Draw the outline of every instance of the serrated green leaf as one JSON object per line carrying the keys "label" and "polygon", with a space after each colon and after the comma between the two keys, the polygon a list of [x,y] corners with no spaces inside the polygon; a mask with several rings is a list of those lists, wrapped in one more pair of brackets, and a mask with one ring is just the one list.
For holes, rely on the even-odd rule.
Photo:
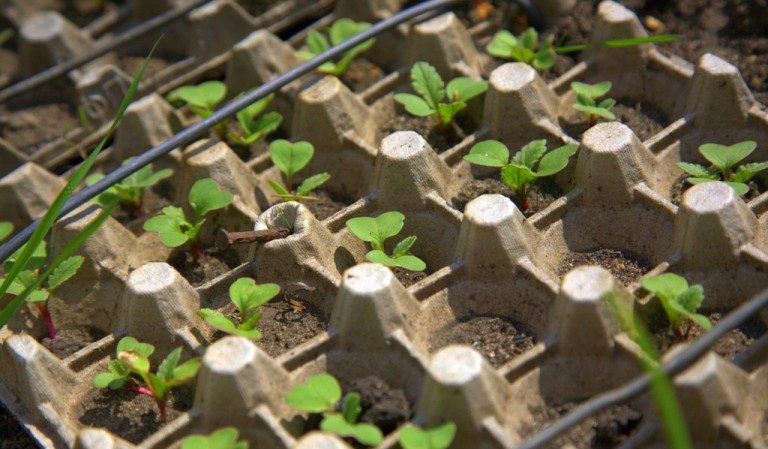
{"label": "serrated green leaf", "polygon": [[426,102],[432,110],[438,110],[439,103],[446,97],[445,86],[443,81],[435,68],[431,65],[423,61],[415,63],[411,69],[411,79],[413,88]]}
{"label": "serrated green leaf", "polygon": [[409,113],[418,117],[424,117],[433,115],[436,111],[424,100],[416,95],[404,93],[394,95],[394,100],[402,104]]}
{"label": "serrated green leaf", "polygon": [[768,168],[768,162],[758,162],[754,163],[750,163],[746,164],[740,166],[730,179],[730,181],[734,182],[745,183],[750,180],[760,172]]}
{"label": "serrated green leaf", "polygon": [[54,269],[48,280],[49,289],[54,289],[75,275],[81,266],[85,258],[81,256],[71,256],[63,261],[59,266]]}
{"label": "serrated green leaf", "polygon": [[210,178],[203,178],[195,182],[190,190],[188,197],[189,203],[195,211],[198,217],[203,217],[211,211],[223,208],[227,206],[233,201],[233,194],[221,190],[219,184],[214,180]]}
{"label": "serrated green leaf", "polygon": [[342,403],[342,416],[347,422],[351,424],[355,424],[362,410],[361,402],[361,398],[359,394],[354,392],[351,392],[344,396]]}
{"label": "serrated green leaf", "polygon": [[511,163],[532,169],[535,163],[539,161],[546,151],[546,139],[541,139],[532,141],[527,144],[513,156]]}
{"label": "serrated green leaf", "polygon": [[701,165],[683,162],[676,163],[680,169],[689,174],[695,177],[714,180],[718,179],[718,174],[706,167]]}
{"label": "serrated green leaf", "polygon": [[503,181],[518,192],[522,191],[525,187],[536,179],[536,175],[527,167],[514,164],[509,164],[502,168],[501,175]]}
{"label": "serrated green leaf", "polygon": [[689,287],[677,295],[675,301],[687,311],[691,313],[695,313],[701,305],[704,299],[703,287],[697,284]]}
{"label": "serrated green leaf", "polygon": [[569,158],[575,154],[579,147],[579,144],[567,144],[545,154],[540,160],[536,174],[537,177],[541,177],[550,176],[561,171],[567,166]]}
{"label": "serrated green leaf", "polygon": [[230,299],[235,305],[240,313],[242,318],[245,318],[249,310],[260,306],[266,303],[275,297],[280,292],[280,288],[277,284],[271,283],[258,285],[252,278],[243,277],[236,280],[229,288]]}
{"label": "serrated green leaf", "polygon": [[699,147],[699,152],[725,175],[732,167],[742,160],[750,155],[755,149],[758,144],[754,141],[744,141],[728,146],[716,144],[704,144]]}
{"label": "serrated green leaf", "polygon": [[220,81],[207,81],[195,86],[183,86],[171,91],[168,95],[169,101],[173,101],[180,100],[191,105],[212,110],[223,100],[227,93],[226,85]]}
{"label": "serrated green leaf", "polygon": [[171,379],[169,383],[172,386],[178,386],[189,382],[196,376],[203,361],[199,358],[193,358],[177,366],[173,371]]}
{"label": "serrated green leaf", "polygon": [[181,348],[177,348],[170,353],[166,357],[160,364],[157,370],[157,374],[162,380],[166,382],[170,380],[173,375],[173,371],[178,364],[179,360],[181,356]]}
{"label": "serrated green leaf", "polygon": [[397,258],[397,257],[407,255],[415,242],[417,238],[416,236],[409,236],[404,239],[396,245],[393,251],[393,257]]}
{"label": "serrated green leaf", "polygon": [[609,81],[605,81],[591,85],[585,83],[577,82],[571,82],[571,89],[576,93],[592,99],[598,98],[608,93],[612,87],[612,83]]}
{"label": "serrated green leaf", "polygon": [[289,406],[295,409],[312,413],[318,413],[327,411],[332,409],[335,404],[341,399],[341,388],[338,382],[333,376],[326,374],[318,374],[311,377],[301,384],[291,389],[286,397],[286,401]]}
{"label": "serrated green leaf", "polygon": [[466,102],[486,92],[488,88],[489,84],[487,81],[474,79],[469,77],[458,77],[449,82],[446,88],[446,93],[448,100],[453,102],[460,101]]}
{"label": "serrated green leaf", "polygon": [[518,42],[514,35],[508,31],[503,30],[496,33],[490,43],[486,47],[486,51],[491,55],[502,58],[511,58],[511,49],[517,46]]}
{"label": "serrated green leaf", "polygon": [[304,141],[293,143],[283,139],[279,139],[272,142],[269,147],[269,154],[274,165],[278,167],[287,177],[291,177],[306,166],[312,159],[314,152],[314,148],[311,143]]}
{"label": "serrated green leaf", "polygon": [[304,196],[308,194],[318,188],[325,183],[332,177],[329,173],[322,173],[311,176],[303,181],[298,187],[296,191],[298,196]]}
{"label": "serrated green leaf", "polygon": [[509,152],[505,144],[495,140],[487,140],[476,144],[471,148],[469,154],[464,156],[464,160],[477,165],[495,167],[501,168],[506,165],[509,159]]}
{"label": "serrated green leaf", "polygon": [[465,109],[467,105],[463,102],[459,101],[460,102],[446,103],[440,103],[438,106],[438,112],[440,116],[442,124],[445,126],[451,123],[456,114]]}

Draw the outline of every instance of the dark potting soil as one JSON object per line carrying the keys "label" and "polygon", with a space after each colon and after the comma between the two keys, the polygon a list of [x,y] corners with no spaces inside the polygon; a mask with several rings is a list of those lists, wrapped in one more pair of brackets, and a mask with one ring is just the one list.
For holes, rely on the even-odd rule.
{"label": "dark potting soil", "polygon": [[618,121],[628,126],[638,137],[642,142],[663,130],[670,123],[661,111],[646,103],[629,99],[622,99],[612,108],[612,112],[616,115]]}
{"label": "dark potting soil", "polygon": [[44,145],[60,138],[67,132],[77,127],[78,123],[73,110],[67,103],[47,103],[42,105],[10,107],[6,105],[0,105],[0,136],[25,154],[32,155]]}
{"label": "dark potting soil", "polygon": [[362,57],[360,57],[353,61],[348,69],[340,78],[342,82],[350,88],[353,92],[358,93],[362,92],[379,81],[384,78],[384,71],[377,65]]}
{"label": "dark potting soil", "polygon": [[403,112],[398,114],[388,122],[383,125],[379,132],[377,142],[381,142],[382,139],[395,132],[411,130],[416,132],[426,139],[429,144],[437,153],[441,153],[460,143],[460,142],[475,130],[464,130],[454,121],[445,133],[439,126],[438,127],[430,117],[415,117]]}
{"label": "dark potting soil", "polygon": [[[758,317],[754,317],[743,325],[730,331],[714,345],[713,350],[724,358],[729,359],[742,352],[751,345],[766,332],[766,327]],[[659,352],[664,353],[675,344],[691,342],[706,332],[701,328],[688,321],[683,324],[682,335],[678,335],[673,331],[668,329],[668,323],[665,317],[660,317],[659,322],[663,322],[661,326],[655,323],[653,337]],[[707,315],[714,326],[723,318],[721,313],[712,313]]]}
{"label": "dark potting soil", "polygon": [[407,288],[416,283],[427,277],[430,274],[424,271],[418,272],[409,270],[399,267],[395,267],[393,270],[395,276],[402,285]]}
{"label": "dark potting soil", "polygon": [[282,0],[237,0],[237,3],[244,7],[252,16],[257,16],[262,14],[272,7],[278,4]]}
{"label": "dark potting soil", "polygon": [[[146,80],[150,79],[158,74],[174,63],[179,61],[182,58],[175,58],[160,56],[153,56],[149,61],[143,77]],[[139,70],[144,63],[146,56],[123,55],[119,57],[118,63],[118,67],[124,71],[128,76],[133,77]]]}
{"label": "dark potting soil", "polygon": [[579,266],[588,265],[598,265],[606,269],[622,284],[626,286],[636,281],[651,269],[651,264],[643,260],[631,253],[612,249],[601,249],[596,251],[578,252],[568,254],[560,264],[557,270],[557,276],[562,277],[570,271]]}
{"label": "dark potting soil", "polygon": [[4,86],[10,83],[18,68],[18,56],[12,51],[4,48],[0,48],[0,87]]}
{"label": "dark potting soil", "polygon": [[184,249],[178,250],[170,256],[168,263],[178,270],[181,275],[196,287],[208,282],[238,266],[240,262],[237,252],[233,249],[229,248],[222,250],[215,248],[204,248],[202,256],[196,265],[194,264],[191,250],[185,246]]}
{"label": "dark potting soil", "polygon": [[[672,186],[670,195],[672,203],[678,206],[681,204],[684,192],[694,186],[686,181],[688,175],[681,175]],[[760,178],[755,178],[746,184],[751,188],[743,197],[744,201],[748,202],[755,198],[756,198],[766,191],[766,187]]]}
{"label": "dark potting soil", "polygon": [[[624,442],[636,431],[643,417],[642,413],[627,405],[619,405],[607,409],[581,422],[551,444],[543,447],[550,449],[565,447],[571,445],[578,449],[612,449]],[[531,437],[547,427],[552,423],[575,408],[578,404],[569,403],[562,405],[557,405],[532,410],[534,417],[534,423],[522,432],[524,438]]]}
{"label": "dark potting soil", "polygon": [[152,398],[125,390],[94,389],[88,392],[80,405],[79,422],[84,425],[99,428],[104,428],[114,433],[118,436],[136,445],[151,435],[192,407],[195,389],[193,385],[185,385],[171,390],[167,408],[165,421],[161,421],[155,402]]}
{"label": "dark potting soil", "polygon": [[495,367],[501,366],[534,346],[534,339],[523,327],[503,317],[491,316],[479,316],[450,325],[440,330],[433,336],[430,346],[430,352],[435,352],[441,348],[453,344],[458,344],[471,346],[478,351]]}
{"label": "dark potting soil", "polygon": [[0,449],[38,449],[39,447],[31,436],[27,433],[23,427],[4,406],[0,402]]}
{"label": "dark potting soil", "polygon": [[323,189],[319,189],[312,192],[311,195],[316,198],[316,200],[304,202],[305,205],[318,220],[323,220],[333,215],[353,203],[353,201],[334,194]]}
{"label": "dark potting soil", "polygon": [[514,190],[498,178],[499,174],[495,174],[488,177],[479,179],[471,179],[463,185],[461,189],[452,200],[452,205],[458,210],[463,212],[467,203],[484,194],[500,194],[510,198],[526,217],[529,217],[549,206],[555,200],[563,195],[563,191],[550,179],[545,178],[538,181],[531,187],[528,196],[528,201],[529,205],[528,209],[523,210],[521,203]]}
{"label": "dark potting soil", "polygon": [[158,185],[145,190],[142,197],[141,210],[121,202],[113,211],[112,217],[139,236],[143,231],[142,227],[143,221],[153,216],[167,206],[172,204],[171,196],[167,195],[163,187]]}
{"label": "dark potting soil", "polygon": [[355,392],[360,393],[362,411],[359,417],[359,422],[373,423],[382,430],[384,435],[389,434],[410,418],[412,414],[411,408],[402,389],[393,388],[381,379],[375,376],[369,376],[353,380],[343,386],[344,393]]}
{"label": "dark potting soil", "polygon": [[108,335],[100,329],[89,327],[85,328],[67,329],[59,329],[56,338],[52,340],[47,337],[41,338],[40,343],[60,359],[64,359],[90,344]]}

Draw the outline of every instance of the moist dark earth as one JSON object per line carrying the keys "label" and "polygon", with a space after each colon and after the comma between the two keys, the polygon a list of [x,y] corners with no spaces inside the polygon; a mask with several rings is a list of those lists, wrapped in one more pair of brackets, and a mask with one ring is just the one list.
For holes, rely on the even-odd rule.
{"label": "moist dark earth", "polygon": [[90,327],[77,329],[60,329],[55,339],[51,339],[47,337],[40,339],[41,344],[59,358],[64,359],[90,344],[101,339],[108,334],[98,329]]}
{"label": "moist dark earth", "polygon": [[557,274],[561,277],[578,266],[589,265],[597,265],[606,269],[622,284],[626,286],[638,280],[653,267],[647,262],[642,260],[633,254],[613,249],[601,249],[593,251],[571,253],[566,256],[557,269]]}
{"label": "moist dark earth", "polygon": [[484,194],[500,194],[510,198],[527,218],[546,208],[564,193],[550,178],[542,178],[532,185],[528,193],[528,208],[524,208],[522,203],[513,189],[500,179],[500,173],[476,179],[474,178],[467,180],[456,195],[451,201],[452,205],[458,210],[463,212],[467,203]]}
{"label": "moist dark earth", "polygon": [[534,346],[534,339],[523,327],[503,317],[489,316],[480,316],[451,325],[438,331],[433,338],[430,344],[430,351],[435,352],[441,348],[453,344],[458,344],[471,346],[483,355],[493,366],[498,368]]}
{"label": "moist dark earth", "polygon": [[173,253],[168,263],[178,270],[181,275],[195,287],[199,286],[216,278],[237,267],[240,263],[237,253],[231,248],[220,250],[216,248],[204,248],[200,259],[196,264],[193,259],[192,251],[185,246]]}
{"label": "moist dark earth", "polygon": [[0,449],[39,449],[32,437],[28,435],[22,426],[4,406],[0,402]]}
{"label": "moist dark earth", "polygon": [[458,144],[470,134],[476,130],[472,129],[464,129],[460,124],[458,117],[447,128],[443,128],[435,124],[431,117],[413,117],[403,110],[389,121],[383,124],[379,131],[377,142],[395,132],[408,130],[416,132],[425,138],[431,147],[438,153],[445,151]]}

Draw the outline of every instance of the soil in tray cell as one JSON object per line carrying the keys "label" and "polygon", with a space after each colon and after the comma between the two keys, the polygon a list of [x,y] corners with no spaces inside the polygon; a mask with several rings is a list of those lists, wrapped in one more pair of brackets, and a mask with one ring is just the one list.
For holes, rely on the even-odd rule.
{"label": "soil in tray cell", "polygon": [[0,449],[38,449],[39,446],[35,443],[34,439],[25,431],[23,427],[4,406],[0,402]]}
{"label": "soil in tray cell", "polygon": [[633,254],[629,252],[621,251],[613,249],[601,249],[596,251],[578,252],[568,254],[560,264],[557,270],[557,275],[562,277],[570,271],[580,266],[589,265],[598,265],[610,271],[617,281],[626,286],[636,281],[651,269],[651,265]]}
{"label": "soil in tray cell", "polygon": [[430,345],[430,351],[435,352],[441,348],[453,344],[468,345],[480,352],[494,367],[499,367],[528,350],[534,346],[534,339],[523,327],[503,317],[489,316],[479,316],[450,325],[438,331],[434,336]]}
{"label": "soil in tray cell", "polygon": [[452,200],[452,206],[463,213],[467,203],[484,194],[500,194],[509,197],[527,218],[549,206],[554,201],[565,193],[550,179],[545,178],[538,181],[532,185],[528,194],[528,201],[529,207],[524,209],[514,190],[506,184],[500,178],[500,174],[497,173],[492,175],[478,179],[471,179],[463,185],[461,189]]}
{"label": "soil in tray cell", "polygon": [[12,51],[5,48],[0,48],[0,87],[3,87],[10,83],[18,68],[18,56]]}
{"label": "soil in tray cell", "polygon": [[185,385],[172,390],[167,407],[165,421],[161,421],[155,401],[150,397],[125,390],[94,389],[88,392],[80,404],[79,422],[84,425],[99,428],[105,428],[120,437],[136,445],[151,435],[192,407],[194,395],[194,385]]}
{"label": "soil in tray cell", "polygon": [[51,339],[47,337],[41,339],[40,343],[60,359],[64,359],[90,344],[101,339],[108,334],[98,329],[91,327],[85,327],[74,329],[60,329],[55,339]]}
{"label": "soil in tray cell", "polygon": [[362,57],[356,59],[350,66],[348,70],[340,77],[341,81],[350,88],[353,92],[358,93],[362,92],[384,78],[384,72],[379,66]]}
{"label": "soil in tray cell", "polygon": [[67,103],[47,103],[33,106],[16,106],[0,105],[0,137],[7,141],[23,153],[29,155],[33,154],[46,144],[56,140],[77,127],[78,123],[73,110]]}
{"label": "soil in tray cell", "polygon": [[[616,120],[628,126],[639,139],[640,141],[644,141],[663,130],[669,123],[662,113],[649,104],[629,99],[622,99],[610,110],[616,115]],[[566,133],[577,140],[581,140],[582,136],[590,127],[588,122],[585,117],[578,115],[578,121],[570,122],[561,121],[561,125]],[[598,123],[605,122],[605,119],[599,119]]]}
{"label": "soil in tray cell", "polygon": [[[719,339],[712,349],[718,354],[727,359],[732,358],[746,349],[766,333],[766,327],[757,316],[741,326],[730,331],[723,337]],[[665,318],[663,326],[659,326],[655,322],[653,336],[657,347],[662,354],[675,344],[691,342],[703,334],[704,330],[690,322],[683,323],[682,336],[667,328]],[[714,326],[724,316],[719,313],[712,313],[707,315]]]}
{"label": "soil in tray cell", "polygon": [[[302,202],[318,220],[322,221],[330,217],[352,204],[354,200],[328,191],[321,188],[309,193],[315,200],[307,200]],[[275,205],[280,203],[280,201],[276,201],[270,204]]]}
{"label": "soil in tray cell", "polygon": [[[173,64],[184,58],[173,56],[154,55],[149,61],[143,77],[144,80],[149,80]],[[120,56],[118,63],[118,67],[124,71],[128,76],[132,77],[137,73],[144,63],[146,56],[132,55]]]}
{"label": "soil in tray cell", "polygon": [[395,132],[402,131],[415,131],[427,140],[430,145],[437,153],[441,153],[460,143],[463,139],[476,130],[474,126],[468,123],[468,120],[456,120],[445,130],[436,124],[431,117],[415,117],[402,112],[383,125],[379,132],[377,140],[379,142],[384,138]]}
{"label": "soil in tray cell", "polygon": [[[612,449],[624,442],[634,433],[639,426],[643,417],[642,413],[627,405],[618,405],[610,408],[583,421],[561,437],[553,444],[543,447],[550,449],[565,447],[571,445],[578,449]],[[532,410],[534,417],[534,424],[523,431],[523,437],[528,438],[546,428],[552,423],[575,408],[578,404],[569,403],[559,406],[552,406]]]}
{"label": "soil in tray cell", "polygon": [[185,246],[173,253],[168,262],[168,263],[178,270],[181,275],[190,282],[192,286],[197,287],[216,278],[237,267],[240,263],[239,257],[234,249],[228,248],[224,250],[220,250],[216,248],[204,248],[201,256],[198,262],[194,264],[192,250]]}
{"label": "soil in tray cell", "polygon": [[254,16],[258,16],[262,14],[274,6],[278,4],[282,0],[237,0],[237,3],[241,5],[247,11]]}
{"label": "soil in tray cell", "polygon": [[162,183],[145,190],[142,197],[142,203],[140,208],[121,203],[114,209],[112,216],[120,223],[137,235],[141,235],[144,231],[142,227],[144,221],[159,213],[163,208],[172,204],[171,198],[173,197],[170,183]]}
{"label": "soil in tray cell", "polygon": [[414,284],[424,279],[430,274],[425,271],[419,272],[409,270],[399,267],[395,267],[393,271],[396,277],[404,287],[409,287]]}
{"label": "soil in tray cell", "polygon": [[375,424],[386,435],[395,430],[412,416],[411,408],[402,390],[393,388],[381,379],[375,376],[369,376],[353,380],[344,386],[344,393],[355,392],[360,393],[362,411],[359,417],[359,422],[366,422]]}
{"label": "soil in tray cell", "polygon": [[[672,186],[670,194],[672,203],[678,206],[681,204],[684,192],[694,186],[686,181],[688,175],[681,175]],[[746,203],[756,198],[766,191],[765,184],[761,178],[756,177],[747,183],[750,189],[742,198]]]}

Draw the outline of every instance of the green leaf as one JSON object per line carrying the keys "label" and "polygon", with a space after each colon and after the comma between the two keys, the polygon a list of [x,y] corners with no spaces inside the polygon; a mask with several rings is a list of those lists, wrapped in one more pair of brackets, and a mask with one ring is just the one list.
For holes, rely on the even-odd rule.
{"label": "green leaf", "polygon": [[527,167],[513,164],[509,164],[502,168],[501,176],[503,181],[518,192],[521,192],[525,187],[536,179],[536,175]]}
{"label": "green leaf", "polygon": [[425,430],[413,425],[408,425],[401,430],[398,436],[401,446],[405,449],[447,449],[453,441],[455,436],[456,428],[455,424],[450,421],[439,426]]}
{"label": "green leaf", "polygon": [[343,437],[351,437],[355,439],[359,442],[365,445],[373,446],[377,445],[383,441],[383,436],[380,430],[375,426],[371,424],[351,424],[344,420],[342,416],[338,414],[327,414],[321,422],[320,427],[322,431],[330,432]]}
{"label": "green leaf", "polygon": [[498,32],[497,32],[492,40],[486,47],[486,51],[491,55],[502,58],[511,58],[511,49],[517,46],[518,42],[514,35],[508,31],[503,30]]}
{"label": "green leaf", "polygon": [[229,292],[231,300],[235,305],[244,319],[249,310],[260,306],[266,303],[275,297],[280,292],[280,288],[277,284],[269,283],[260,285],[255,283],[254,279],[244,277],[236,280],[229,288]]}
{"label": "green leaf", "polygon": [[298,187],[296,192],[298,196],[304,196],[308,194],[316,189],[325,183],[331,178],[330,174],[324,172],[319,174],[314,175],[304,180]]}
{"label": "green leaf", "polygon": [[146,357],[136,352],[125,350],[118,353],[118,360],[125,364],[131,371],[141,374],[147,374],[150,369],[150,362]]}
{"label": "green leaf", "polygon": [[390,267],[400,267],[412,271],[423,271],[426,269],[426,265],[424,261],[417,257],[412,255],[405,255],[393,257],[389,256],[381,250],[372,250],[366,254],[366,259],[370,262],[379,264]]}
{"label": "green leaf", "polygon": [[509,157],[509,152],[506,146],[501,142],[494,140],[487,140],[476,144],[471,148],[469,154],[464,156],[464,160],[477,165],[503,168],[507,164]]}
{"label": "green leaf", "polygon": [[760,172],[768,168],[768,162],[759,162],[755,163],[742,164],[730,179],[730,181],[734,182],[745,183],[750,180]]}
{"label": "green leaf", "polygon": [[416,95],[404,93],[400,93],[395,95],[394,96],[394,100],[402,104],[409,113],[418,117],[423,117],[430,116],[435,113],[435,110],[424,100]]}
{"label": "green leaf", "polygon": [[152,165],[149,164],[138,171],[125,180],[124,183],[131,187],[140,188],[147,188],[153,186],[164,179],[171,177],[173,174],[173,169],[162,169],[157,172],[153,172]]}
{"label": "green leaf", "polygon": [[64,260],[52,273],[48,280],[48,285],[50,289],[54,289],[75,275],[81,266],[85,258],[81,256],[73,256]]}
{"label": "green leaf", "polygon": [[664,273],[659,275],[645,278],[640,281],[643,288],[652,293],[661,299],[669,301],[675,298],[688,288],[688,283],[683,277],[673,273]]}
{"label": "green leaf", "polygon": [[604,109],[609,110],[614,106],[615,106],[616,102],[613,98],[608,98],[603,100],[597,105],[599,109],[600,108]]}
{"label": "green leaf", "polygon": [[139,354],[144,357],[148,357],[151,356],[155,349],[151,344],[146,343],[142,343],[132,337],[123,337],[118,343],[116,350],[116,354],[125,351],[131,351]]}
{"label": "green leaf", "polygon": [[220,81],[207,81],[195,86],[182,86],[172,91],[168,94],[168,98],[171,102],[179,100],[192,105],[212,110],[225,98],[227,90],[225,84]]}
{"label": "green leaf", "polygon": [[535,56],[534,51],[529,49],[522,46],[518,46],[511,49],[511,58],[516,61],[525,63],[530,64]]}
{"label": "green leaf", "polygon": [[675,300],[682,308],[688,312],[693,313],[697,311],[704,299],[703,287],[697,284],[689,287],[678,294]]}
{"label": "green leaf", "polygon": [[242,141],[245,145],[250,145],[260,140],[278,129],[282,122],[283,116],[276,112],[270,112],[258,118],[258,119],[250,125],[252,131],[248,131]]}
{"label": "green leaf", "polygon": [[238,430],[233,427],[227,427],[217,430],[208,436],[198,435],[189,436],[182,440],[181,449],[248,449],[249,446],[247,442],[243,441],[238,442],[239,434]]}
{"label": "green leaf", "polygon": [[190,190],[188,199],[190,204],[195,211],[198,217],[204,217],[207,213],[227,206],[233,201],[233,194],[221,190],[218,183],[214,180],[210,178],[204,178],[195,182]]}
{"label": "green leaf", "polygon": [[725,182],[725,184],[726,184],[736,191],[739,195],[743,196],[749,192],[749,187],[747,184],[736,182]]}
{"label": "green leaf", "polygon": [[314,152],[314,148],[311,143],[304,141],[294,143],[280,139],[271,143],[269,147],[269,154],[274,165],[278,167],[287,177],[291,177],[306,166],[312,159]]}
{"label": "green leaf", "polygon": [[275,181],[269,180],[268,183],[270,186],[278,195],[283,196],[291,196],[291,193],[284,187]]}
{"label": "green leaf", "polygon": [[704,315],[696,313],[692,313],[690,314],[686,314],[687,318],[694,322],[706,331],[710,331],[712,328],[712,324],[708,317]]}
{"label": "green leaf", "polygon": [[536,175],[538,177],[543,177],[552,175],[561,171],[567,166],[569,158],[575,154],[579,147],[579,144],[568,144],[551,151],[543,156],[539,163]]}
{"label": "green leaf", "polygon": [[393,257],[403,256],[409,253],[410,250],[417,238],[415,235],[407,237],[397,244],[393,251]]}
{"label": "green leaf", "polygon": [[676,163],[680,169],[689,174],[695,177],[713,180],[719,179],[718,174],[710,169],[701,165],[683,162]]}
{"label": "green leaf", "polygon": [[522,46],[526,48],[531,50],[535,50],[538,40],[538,34],[534,28],[530,27],[518,36],[518,40]]}
{"label": "green leaf", "polygon": [[177,366],[173,371],[170,383],[170,386],[178,386],[190,382],[197,374],[203,361],[199,358],[193,358]]}
{"label": "green leaf", "polygon": [[215,328],[229,334],[235,334],[238,329],[238,326],[222,313],[211,309],[203,308],[198,311],[198,316],[203,319],[206,323]]}
{"label": "green leaf", "polygon": [[14,228],[13,224],[10,222],[0,222],[0,242],[4,240],[13,232]]}
{"label": "green leaf", "polygon": [[157,374],[162,380],[166,382],[170,380],[173,375],[173,371],[178,364],[179,360],[181,356],[181,348],[179,347],[174,350],[170,353],[166,357],[160,364],[157,370]]}
{"label": "green leaf", "polygon": [[438,105],[446,96],[444,83],[437,71],[432,65],[422,61],[414,64],[411,70],[411,79],[413,89],[420,95],[421,95],[432,110],[438,110]]}
{"label": "green leaf", "polygon": [[301,384],[291,389],[286,398],[287,405],[295,409],[312,413],[318,413],[327,411],[332,409],[335,404],[341,399],[341,388],[337,381],[333,376],[326,374],[319,374],[311,377]]}
{"label": "green leaf", "polygon": [[108,373],[100,373],[95,376],[92,382],[93,386],[98,389],[108,388],[113,389],[117,389],[121,388],[127,380],[127,376],[123,376],[112,373]]}
{"label": "green leaf", "polygon": [[742,160],[750,155],[755,149],[758,144],[754,141],[743,141],[730,146],[726,146],[717,144],[704,144],[699,147],[699,152],[725,175],[732,167]]}
{"label": "green leaf", "polygon": [[532,63],[533,67],[539,70],[546,70],[552,67],[556,62],[555,58],[555,54],[552,49],[551,44],[546,47],[542,47],[534,56]]}
{"label": "green leaf", "polygon": [[609,81],[605,81],[592,85],[588,84],[579,82],[571,82],[571,89],[576,93],[592,99],[598,98],[608,93],[612,87],[612,83]]}
{"label": "green leaf", "polygon": [[309,50],[314,56],[330,48],[328,41],[324,35],[319,32],[315,30],[310,30],[308,33],[306,43]]}
{"label": "green leaf", "polygon": [[440,103],[438,106],[438,111],[443,125],[447,125],[451,123],[456,114],[466,108],[466,103],[459,101],[460,102],[446,103]]}
{"label": "green leaf", "polygon": [[580,104],[574,104],[573,107],[578,110],[584,112],[588,114],[599,116],[604,118],[608,120],[615,120],[616,118],[614,114],[610,111],[604,108],[593,106],[588,106]]}
{"label": "green leaf", "polygon": [[524,146],[522,149],[513,156],[511,163],[532,169],[534,165],[545,153],[547,149],[545,139],[541,139],[532,141]]}
{"label": "green leaf", "polygon": [[383,249],[384,241],[388,238],[396,235],[401,231],[404,224],[405,217],[402,213],[395,211],[391,211],[382,214],[375,218],[369,217],[358,217],[350,219],[346,221],[346,226],[355,236],[364,241],[372,243],[375,249]]}
{"label": "green leaf", "polygon": [[347,422],[351,424],[355,424],[362,410],[361,402],[361,398],[358,393],[352,392],[345,395],[342,404],[342,413],[343,417]]}
{"label": "green leaf", "polygon": [[270,94],[256,101],[245,108],[239,111],[236,115],[238,122],[247,133],[253,133],[252,125],[255,119],[267,108],[274,98],[274,94]]}
{"label": "green leaf", "polygon": [[175,217],[163,214],[147,219],[143,226],[143,230],[158,233],[162,243],[168,247],[173,248],[180,246],[189,240],[189,236],[181,229],[181,225]]}
{"label": "green leaf", "polygon": [[363,22],[356,22],[348,18],[342,18],[335,21],[330,30],[330,35],[331,43],[335,46],[370,28],[371,24]]}
{"label": "green leaf", "polygon": [[449,101],[461,101],[466,102],[486,92],[488,88],[489,84],[487,81],[474,79],[469,77],[458,77],[449,82],[446,88],[447,97]]}

